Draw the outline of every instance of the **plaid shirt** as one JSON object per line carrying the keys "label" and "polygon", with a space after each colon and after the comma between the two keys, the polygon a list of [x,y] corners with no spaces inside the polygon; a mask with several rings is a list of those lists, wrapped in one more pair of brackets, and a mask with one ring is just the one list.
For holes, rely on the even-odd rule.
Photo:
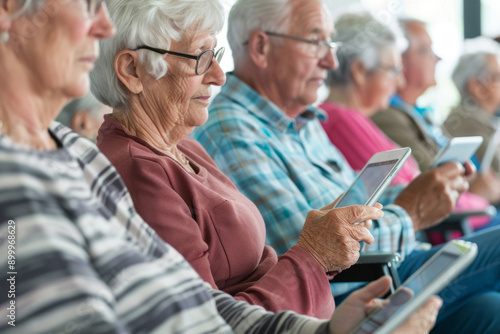
{"label": "plaid shirt", "polygon": [[[39,152],[27,150],[13,143],[6,136],[0,136],[0,280],[4,282],[0,296],[0,308],[5,311],[0,320],[0,333],[256,333],[328,333],[328,322],[297,315],[291,312],[269,313],[260,307],[237,301],[223,292],[210,289],[176,250],[162,241],[135,211],[130,195],[115,169],[94,144],[54,121],[51,132],[61,143],[62,148],[49,152]],[[8,246],[15,249],[15,262],[7,262]],[[6,279],[11,279],[10,294]]]}
{"label": "plaid shirt", "polygon": [[[289,118],[275,105],[261,96],[233,75],[228,74],[226,83],[209,108],[209,120],[200,128],[196,129],[193,135],[206,149],[221,169],[228,175],[241,191],[257,205],[265,220],[267,232],[267,243],[272,246],[281,254],[297,242],[308,212],[313,209],[318,209],[331,203],[346,190],[355,178],[355,174],[339,151],[332,145],[318,121],[324,114],[318,109],[313,107],[296,119]],[[375,221],[371,230],[375,240],[373,244],[364,246],[363,252],[400,252],[403,257],[411,252],[416,245],[412,220],[401,207],[391,204],[384,207],[385,214],[383,218]],[[402,188],[398,187],[387,191],[380,202],[384,204],[390,203]]]}

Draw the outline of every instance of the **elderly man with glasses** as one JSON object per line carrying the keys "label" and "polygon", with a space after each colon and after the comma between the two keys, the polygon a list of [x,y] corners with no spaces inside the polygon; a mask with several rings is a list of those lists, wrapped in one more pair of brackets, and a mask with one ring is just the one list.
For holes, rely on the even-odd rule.
{"label": "elderly man with glasses", "polygon": [[[209,108],[210,114],[208,121],[194,132],[194,137],[203,144],[219,166],[232,180],[258,207],[266,221],[267,240],[280,254],[296,242],[308,212],[327,206],[349,187],[355,175],[343,157],[330,142],[317,120],[325,116],[319,109],[310,105],[317,100],[317,90],[323,84],[327,71],[336,68],[335,45],[330,43],[333,28],[332,19],[320,0],[238,0],[229,14],[228,37],[234,57],[235,71],[227,75],[227,82]],[[386,206],[384,217],[374,222],[371,231],[375,239],[374,243],[363,247],[364,252],[399,251],[405,259],[398,270],[404,280],[437,251],[416,251],[415,232],[437,223],[451,211],[460,193],[468,187],[463,167],[452,162],[419,176],[405,190],[393,189],[383,198],[384,203],[393,203]],[[440,314],[438,327],[445,331],[462,330],[466,318],[461,312],[474,316],[473,312],[481,312],[481,320],[494,318],[488,314],[489,310],[471,306],[484,294],[500,291],[500,264],[487,268],[485,262],[478,260],[472,269],[481,271],[485,282],[481,287],[470,282],[478,279],[476,275],[464,275],[459,279],[468,287],[458,291],[453,300],[445,299],[446,310]],[[472,239],[480,245],[480,258],[500,256],[494,246],[500,230]],[[473,324],[487,332],[488,323],[478,321]],[[451,287],[444,290],[442,294],[449,296]],[[329,50],[323,51],[328,44]]]}

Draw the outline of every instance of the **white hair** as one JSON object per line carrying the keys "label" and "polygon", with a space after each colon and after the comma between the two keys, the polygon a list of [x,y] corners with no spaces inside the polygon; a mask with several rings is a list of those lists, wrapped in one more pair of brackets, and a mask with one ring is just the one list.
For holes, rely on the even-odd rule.
{"label": "white hair", "polygon": [[400,17],[398,20],[399,25],[404,35],[408,42],[407,47],[401,52],[406,52],[411,45],[412,41],[412,34],[409,28],[410,24],[418,24],[423,26],[427,29],[427,23],[424,21],[411,17]]}
{"label": "white hair", "polygon": [[246,52],[245,45],[252,33],[258,30],[285,33],[289,26],[291,7],[291,0],[238,0],[231,8],[228,18],[228,30],[227,37],[233,56],[235,63],[235,67],[238,60],[243,58]]}
{"label": "white hair", "polygon": [[345,85],[350,84],[352,80],[351,71],[351,64],[355,61],[360,61],[368,71],[375,69],[379,64],[382,51],[388,49],[397,48],[401,49],[405,43],[402,33],[396,25],[385,24],[368,12],[366,11],[355,13],[347,13],[339,17],[335,24],[336,30],[336,35],[334,40],[343,43],[336,53],[339,61],[339,67],[335,70],[328,71],[327,85]]}
{"label": "white hair", "polygon": [[[206,31],[215,35],[222,29],[224,22],[224,10],[219,0],[106,0],[112,21],[116,25],[117,33],[112,39],[100,40],[101,55],[96,62],[94,70],[90,73],[91,81],[91,91],[101,102],[114,108],[123,108],[127,106],[129,98],[129,93],[117,77],[114,68],[114,60],[117,53],[125,49],[134,49],[144,44],[149,46],[168,50],[173,41],[180,41],[186,32]],[[158,79],[164,76],[167,72],[167,64],[163,55],[147,50],[137,50],[140,64],[144,66],[148,73]]]}
{"label": "white hair", "polygon": [[471,95],[468,89],[468,82],[472,79],[484,80],[490,73],[488,65],[488,59],[491,57],[497,57],[497,54],[486,52],[478,52],[474,53],[469,53],[461,56],[452,74],[452,80],[460,93],[462,101]]}

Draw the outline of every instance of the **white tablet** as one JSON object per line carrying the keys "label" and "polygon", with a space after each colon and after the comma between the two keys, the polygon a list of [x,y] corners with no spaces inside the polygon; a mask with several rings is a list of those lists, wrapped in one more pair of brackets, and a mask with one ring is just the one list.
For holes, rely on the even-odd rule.
{"label": "white tablet", "polygon": [[480,163],[480,171],[482,172],[486,172],[490,170],[491,168],[492,163],[496,154],[497,154],[497,150],[500,144],[500,125],[498,125],[493,136],[491,136],[490,140],[488,143],[487,147],[483,156],[483,158]]}
{"label": "white tablet", "polygon": [[461,240],[452,240],[443,247],[427,261],[396,290],[392,295],[388,297],[388,304],[371,312],[350,334],[368,334],[372,333],[381,334],[388,334],[397,328],[431,296],[437,293],[441,290],[473,261],[477,254],[477,245],[472,243]]}
{"label": "white tablet", "polygon": [[371,206],[375,204],[378,199],[400,170],[411,154],[411,148],[401,148],[398,149],[380,152],[373,155],[358,175],[349,188],[341,197],[335,205],[335,208],[362,204]]}
{"label": "white tablet", "polygon": [[439,151],[432,162],[430,167],[433,168],[445,163],[452,161],[456,161],[463,164],[470,159],[483,142],[483,137],[479,136],[471,136],[467,137],[455,137],[449,140],[447,144]]}

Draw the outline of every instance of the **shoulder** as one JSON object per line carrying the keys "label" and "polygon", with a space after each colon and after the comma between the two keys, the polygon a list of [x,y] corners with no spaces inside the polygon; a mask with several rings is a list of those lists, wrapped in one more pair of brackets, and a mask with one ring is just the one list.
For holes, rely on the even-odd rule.
{"label": "shoulder", "polygon": [[235,146],[229,143],[238,142],[243,142],[254,143],[262,140],[271,135],[267,129],[268,125],[250,112],[248,108],[237,101],[226,96],[219,94],[214,100],[209,109],[209,116],[207,122],[194,130],[191,136],[201,144],[212,157],[217,152],[225,151],[227,149],[238,149],[240,146]]}
{"label": "shoulder", "polygon": [[209,109],[209,117],[206,123],[197,130],[213,133],[225,132],[226,133],[236,130],[240,131],[245,130],[255,130],[259,128],[261,123],[257,117],[251,113],[249,109],[239,101],[233,98],[232,99],[221,93],[214,100]]}
{"label": "shoulder", "polygon": [[386,109],[378,112],[372,116],[372,120],[378,125],[389,124],[393,124],[408,125],[414,123],[413,117],[401,109],[393,106],[390,106]]}
{"label": "shoulder", "polygon": [[487,115],[472,114],[464,110],[465,108],[461,109],[454,109],[448,116],[443,125],[444,131],[445,129],[450,136],[466,136],[481,135],[484,139],[483,146],[489,139],[495,133],[496,129],[491,120]]}

